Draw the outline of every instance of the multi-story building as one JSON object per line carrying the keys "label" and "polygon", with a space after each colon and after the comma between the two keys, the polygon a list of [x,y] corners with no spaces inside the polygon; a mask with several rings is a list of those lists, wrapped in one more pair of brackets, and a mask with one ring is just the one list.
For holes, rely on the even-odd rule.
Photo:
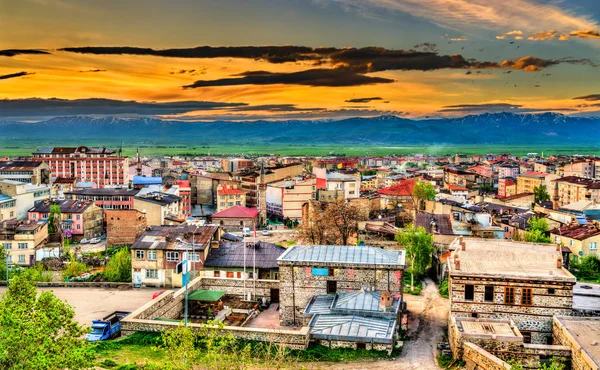
{"label": "multi-story building", "polygon": [[82,146],[78,147],[61,148],[57,147],[42,148],[32,154],[34,160],[49,163],[53,177],[73,177],[82,182],[93,182],[98,187],[102,188],[128,184],[129,178],[129,159],[118,154],[113,150],[102,147],[91,147]]}
{"label": "multi-story building", "polygon": [[594,178],[595,174],[595,161],[587,160],[577,160],[563,166],[563,176],[567,177],[572,176],[584,178]]}
{"label": "multi-story building", "polygon": [[212,246],[217,247],[221,232],[220,228],[216,225],[195,226],[181,225],[179,226],[155,226],[141,235],[131,247],[132,261],[132,273],[133,283],[148,286],[181,287],[182,276],[175,271],[176,265],[183,260],[188,260],[194,273],[192,277],[198,276],[203,267],[204,262]]}
{"label": "multi-story building", "polygon": [[227,159],[221,159],[221,167],[223,171],[229,172],[233,172],[243,170],[250,169],[254,167],[254,161],[249,159],[239,158],[231,158]]}
{"label": "multi-story building", "polygon": [[331,171],[324,168],[313,168],[313,173],[316,178],[316,188],[332,192],[342,192],[344,195],[344,199],[354,199],[360,197],[361,182],[360,173],[352,174],[335,171]]}
{"label": "multi-story building", "polygon": [[185,221],[186,218],[181,214],[181,197],[175,195],[157,192],[149,192],[142,195],[139,194],[134,197],[134,208],[146,213],[147,226],[178,225]]}
{"label": "multi-story building", "polygon": [[302,220],[302,206],[312,200],[316,198],[316,179],[312,178],[305,179],[299,178],[297,179],[280,181],[273,183],[267,185],[267,191],[266,198],[268,214],[283,219]]}
{"label": "multi-story building", "polygon": [[50,185],[51,179],[51,173],[50,168],[47,163],[35,161],[28,161],[17,160],[13,161],[0,161],[0,180],[12,180],[35,185]]}
{"label": "multi-story building", "polygon": [[98,206],[104,209],[134,209],[134,197],[140,191],[136,189],[118,188],[96,188],[92,189],[85,189],[68,192],[65,193],[65,197],[78,200],[92,200]]}
{"label": "multi-story building", "polygon": [[237,185],[220,184],[217,188],[217,212],[220,212],[226,209],[230,208],[234,206],[246,206],[246,191],[239,189]]}
{"label": "multi-story building", "polygon": [[179,189],[179,195],[181,199],[181,213],[184,217],[188,217],[192,215],[191,194],[191,185],[189,180],[176,180],[175,182]]}
{"label": "multi-story building", "polygon": [[566,246],[571,250],[575,258],[593,255],[600,257],[598,247],[600,244],[600,230],[596,225],[591,223],[583,225],[573,223],[554,229],[550,233],[554,243]]}
{"label": "multi-story building", "polygon": [[501,179],[509,177],[510,178],[516,178],[516,177],[519,173],[519,166],[515,165],[502,165],[497,167],[498,173],[498,178]]}
{"label": "multi-story building", "polygon": [[517,187],[516,182],[514,178],[504,177],[505,178],[500,178],[498,181],[498,196],[504,198],[504,197],[508,197],[516,194]]}
{"label": "multi-story building", "polygon": [[541,185],[546,185],[548,191],[550,194],[551,185],[551,181],[557,177],[557,176],[546,174],[548,173],[544,173],[529,171],[517,175],[517,194],[529,193],[533,193],[535,188]]}
{"label": "multi-story building", "polygon": [[454,250],[448,261],[449,275],[450,315],[454,317],[470,317],[484,319],[511,319],[523,335],[525,343],[552,344],[552,316],[570,315],[573,307],[573,289],[576,279],[563,265],[563,256],[561,246],[493,240],[464,238],[460,237],[451,243],[450,250]]}
{"label": "multi-story building", "polygon": [[0,222],[13,219],[16,217],[16,200],[9,196],[0,193]]}
{"label": "multi-story building", "polygon": [[[586,200],[594,200],[600,202],[600,181],[573,176],[567,176],[569,177],[564,177],[554,180],[555,184],[554,188],[554,200],[557,201],[559,207],[581,201]],[[552,191],[548,191],[552,196]]]}
{"label": "multi-story building", "polygon": [[103,234],[103,209],[90,200],[85,201],[71,200],[61,200],[54,203],[49,200],[40,203],[28,210],[28,219],[35,222],[40,221],[47,222],[50,212],[51,206],[55,204],[60,207],[61,227],[64,230],[71,230],[72,236],[90,238]]}
{"label": "multi-story building", "polygon": [[7,263],[25,266],[30,266],[35,264],[35,260],[36,248],[44,243],[48,236],[48,224],[44,221],[36,221],[28,220],[24,221],[14,220],[0,222],[0,243],[3,244],[4,249],[7,254]]}
{"label": "multi-story building", "polygon": [[51,194],[51,188],[46,185],[37,185],[25,183],[13,180],[0,180],[0,194],[11,197],[14,201],[14,217],[21,220],[27,219],[27,213],[30,208],[39,203],[49,199]]}
{"label": "multi-story building", "polygon": [[105,210],[106,227],[107,235],[107,240],[108,246],[123,245],[131,245],[146,231],[147,227],[146,214],[140,211],[133,209],[125,209],[123,210]]}
{"label": "multi-story building", "polygon": [[467,188],[470,188],[477,184],[477,180],[478,174],[453,168],[444,168],[444,187],[447,187],[449,185],[454,185],[463,186]]}
{"label": "multi-story building", "polygon": [[[303,171],[304,165],[300,163],[293,163],[285,165],[265,166],[264,171],[260,170],[250,170],[244,171],[235,175],[235,178],[241,181],[241,189],[246,191],[246,207],[259,207],[259,191],[261,188],[266,191],[267,184],[302,175]],[[261,178],[263,178],[265,183],[261,184]]]}

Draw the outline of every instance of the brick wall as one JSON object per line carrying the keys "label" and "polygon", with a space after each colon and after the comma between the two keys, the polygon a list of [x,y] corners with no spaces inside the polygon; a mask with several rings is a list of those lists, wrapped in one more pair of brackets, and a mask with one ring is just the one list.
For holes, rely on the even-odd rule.
{"label": "brick wall", "polygon": [[138,237],[144,233],[147,227],[145,215],[141,212],[136,210],[105,210],[105,215],[107,226],[107,241],[109,246],[120,245],[132,245]]}

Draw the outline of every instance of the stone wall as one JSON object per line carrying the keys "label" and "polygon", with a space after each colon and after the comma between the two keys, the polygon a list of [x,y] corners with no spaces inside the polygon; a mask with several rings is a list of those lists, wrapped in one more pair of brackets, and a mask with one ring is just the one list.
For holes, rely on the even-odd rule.
{"label": "stone wall", "polygon": [[[334,340],[320,340],[316,342],[320,343],[319,344],[331,349],[334,348],[346,348],[357,349],[357,342],[344,341]],[[365,343],[365,349],[370,350],[385,351],[389,354],[394,349],[392,344]]]}
{"label": "stone wall", "polygon": [[[553,322],[553,339],[555,344],[559,344],[567,347],[571,349],[571,368],[574,370],[600,370],[600,368],[588,354],[582,348],[575,338],[569,333],[560,320],[563,319],[571,319],[569,318],[554,317]],[[600,320],[600,318],[577,318],[577,320]]]}
{"label": "stone wall", "polygon": [[[463,359],[467,362],[466,368],[471,369],[477,368],[479,370],[510,370],[511,366],[507,363],[499,359],[475,344],[468,342],[464,344],[464,355]],[[474,363],[477,366],[473,366]]]}
{"label": "stone wall", "polygon": [[[450,283],[451,315],[459,317],[471,317],[476,313],[478,318],[491,319],[498,319],[511,318],[515,323],[521,332],[531,332],[531,343],[545,344],[552,335],[552,316],[570,315],[572,311],[573,293],[572,284],[567,282],[517,281],[497,279],[457,276],[451,276]],[[515,304],[504,304],[505,287],[515,287]],[[521,305],[521,297],[523,288],[532,288],[532,305]],[[485,302],[484,295],[486,285],[494,286],[493,302]],[[470,301],[465,300],[465,284],[474,285],[474,299]],[[548,289],[554,289],[554,293],[550,294]]]}
{"label": "stone wall", "polygon": [[[229,296],[230,294],[239,298],[243,298],[244,286],[243,279],[227,278],[203,277],[200,284],[201,289],[225,291]],[[256,280],[256,297],[266,297],[269,301],[271,297],[271,289],[279,289],[280,281],[278,280]],[[254,292],[254,281],[250,279],[246,281],[246,292]]]}
{"label": "stone wall", "polygon": [[307,266],[295,267],[287,265],[280,265],[279,273],[280,279],[280,322],[284,325],[293,325],[301,321],[302,313],[312,297],[316,295],[328,293],[327,286],[329,281],[335,281],[337,286],[337,292],[352,291],[357,291],[363,288],[370,288],[374,286],[376,291],[390,290],[394,294],[402,294],[402,270],[387,270],[382,266],[376,270],[374,266],[353,268],[344,267],[340,268],[333,268],[333,276],[318,276],[312,275],[312,268]]}

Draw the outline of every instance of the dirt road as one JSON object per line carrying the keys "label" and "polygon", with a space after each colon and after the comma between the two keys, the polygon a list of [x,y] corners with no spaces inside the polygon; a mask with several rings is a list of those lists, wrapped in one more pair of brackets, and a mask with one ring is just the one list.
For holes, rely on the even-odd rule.
{"label": "dirt road", "polygon": [[381,369],[416,370],[439,369],[436,363],[436,344],[441,340],[444,328],[447,323],[447,318],[449,306],[448,300],[440,297],[437,286],[429,278],[424,283],[424,288],[419,296],[405,295],[405,299],[410,313],[409,334],[410,340],[405,342],[401,355],[392,360],[382,360],[371,362],[352,362],[322,367],[327,369],[352,370],[362,369],[377,370]]}

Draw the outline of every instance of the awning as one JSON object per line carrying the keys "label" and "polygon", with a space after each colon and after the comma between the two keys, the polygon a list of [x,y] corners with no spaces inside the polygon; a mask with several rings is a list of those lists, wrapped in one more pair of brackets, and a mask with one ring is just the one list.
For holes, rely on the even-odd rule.
{"label": "awning", "polygon": [[199,301],[207,301],[214,302],[219,300],[225,293],[224,291],[204,290],[197,290],[187,295],[188,296],[188,300]]}

